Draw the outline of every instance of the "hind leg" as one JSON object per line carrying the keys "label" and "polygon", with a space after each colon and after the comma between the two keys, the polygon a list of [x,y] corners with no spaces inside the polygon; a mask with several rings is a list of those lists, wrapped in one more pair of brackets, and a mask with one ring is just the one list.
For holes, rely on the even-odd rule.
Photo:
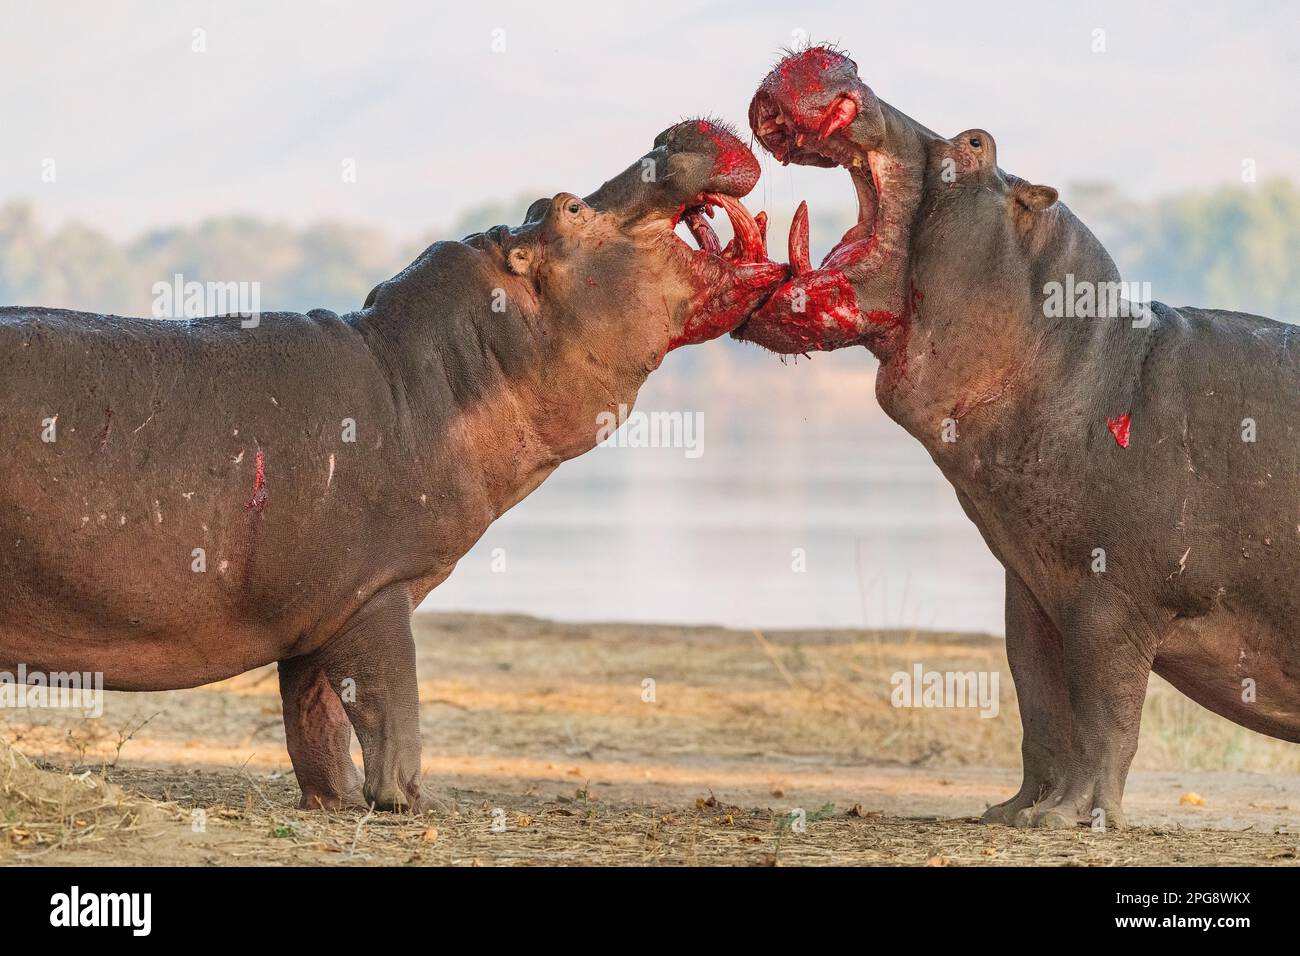
{"label": "hind leg", "polygon": [[346,804],[362,804],[362,778],[350,755],[352,727],[338,695],[331,686],[317,654],[281,661],[278,666],[287,745],[301,793],[300,809],[334,809]]}

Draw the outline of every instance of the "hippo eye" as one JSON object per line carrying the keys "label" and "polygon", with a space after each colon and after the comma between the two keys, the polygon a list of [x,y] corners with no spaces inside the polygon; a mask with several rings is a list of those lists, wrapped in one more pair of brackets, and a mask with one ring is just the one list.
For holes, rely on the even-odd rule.
{"label": "hippo eye", "polygon": [[972,147],[979,148],[982,144],[982,140],[978,137],[971,137],[969,142]]}
{"label": "hippo eye", "polygon": [[575,200],[569,203],[565,210],[572,215],[577,215],[581,210],[581,203]]}

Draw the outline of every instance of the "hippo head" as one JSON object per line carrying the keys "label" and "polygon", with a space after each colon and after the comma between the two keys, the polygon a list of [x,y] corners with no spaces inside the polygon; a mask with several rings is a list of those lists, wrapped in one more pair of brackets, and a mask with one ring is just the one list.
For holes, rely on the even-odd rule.
{"label": "hippo head", "polygon": [[[1056,190],[1030,184],[998,169],[994,139],[984,130],[968,130],[946,140],[879,99],[859,78],[857,65],[840,51],[819,45],[787,56],[764,78],[750,105],[749,119],[757,139],[781,162],[847,169],[859,201],[857,220],[815,270],[809,261],[807,206],[802,203],[795,215],[789,242],[790,277],[734,335],[781,353],[792,354],[863,344],[886,361],[906,339],[924,293],[933,294],[926,311],[939,304],[933,297],[982,296],[996,300],[1004,314],[1016,297],[1028,299],[1030,271],[1051,269],[1054,246],[1068,245],[1058,223],[1070,215],[1056,204]],[[1074,239],[1101,248],[1082,228]]]}
{"label": "hippo head", "polygon": [[[738,199],[752,190],[761,172],[756,158],[731,132],[713,121],[694,120],[677,124],[657,136],[651,151],[584,199],[567,192],[532,203],[522,227],[499,227],[465,241],[473,246],[498,248],[505,269],[529,286],[536,310],[559,337],[578,341],[594,355],[609,356],[615,349],[633,357],[639,367],[654,368],[671,349],[712,339],[734,330],[788,274],[785,266],[767,259],[764,214],[753,218]],[[727,213],[734,235],[724,249],[708,220],[719,207]],[[676,233],[676,225],[684,222],[699,248],[694,248]]]}
{"label": "hippo head", "polygon": [[802,203],[795,215],[789,238],[790,278],[735,336],[785,354],[834,349],[853,344],[883,345],[905,322],[911,305],[908,272],[912,226],[922,194],[928,143],[939,138],[878,99],[859,78],[856,64],[839,50],[818,46],[786,56],[764,79],[750,104],[749,119],[757,139],[781,162],[825,167],[840,166],[849,172],[858,200],[858,219],[815,270],[809,260],[807,206]]}

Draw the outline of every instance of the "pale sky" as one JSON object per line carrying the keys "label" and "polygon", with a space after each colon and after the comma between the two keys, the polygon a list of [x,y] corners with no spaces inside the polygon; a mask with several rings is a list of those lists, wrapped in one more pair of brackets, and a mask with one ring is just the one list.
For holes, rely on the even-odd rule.
{"label": "pale sky", "polygon": [[[257,2],[246,0],[30,3],[2,0],[0,199],[30,198],[48,223],[75,218],[118,237],[216,215],[247,213],[300,224],[327,217],[380,226],[397,237],[413,237],[450,222],[463,209],[531,190],[588,192],[640,155],[657,132],[683,116],[708,113],[744,126],[748,99],[781,48],[810,38],[837,42],[856,58],[865,80],[881,97],[947,136],[976,125],[994,133],[1004,169],[1057,186],[1083,179],[1114,179],[1138,199],[1181,188],[1239,182],[1242,159],[1254,158],[1261,176],[1296,176],[1300,163],[1300,16],[1294,3],[1093,3],[850,2],[610,3]],[[769,160],[752,206],[791,207],[798,202],[852,202],[848,180],[832,171],[780,168]],[[191,52],[194,29],[206,30],[206,53]],[[342,163],[356,161],[357,183],[341,182]],[[56,160],[56,183],[40,181],[45,159]],[[1105,30],[1105,53],[1093,53],[1094,29]],[[504,51],[492,51],[495,29],[504,30]]]}

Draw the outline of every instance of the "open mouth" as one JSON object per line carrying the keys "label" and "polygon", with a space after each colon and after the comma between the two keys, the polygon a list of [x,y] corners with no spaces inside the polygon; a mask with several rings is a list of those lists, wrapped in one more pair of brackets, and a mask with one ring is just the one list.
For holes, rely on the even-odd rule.
{"label": "open mouth", "polygon": [[[737,198],[721,193],[701,193],[694,201],[683,207],[678,217],[686,226],[701,253],[718,257],[733,263],[762,261],[767,259],[766,230],[767,215],[763,211],[753,217]],[[710,221],[719,207],[725,211],[732,227],[733,237],[724,249]]]}
{"label": "open mouth", "polygon": [[[849,172],[858,201],[857,221],[823,259],[821,268],[846,269],[866,257],[874,247],[881,208],[881,189],[878,168],[879,155],[853,143],[844,131],[858,115],[857,99],[843,93],[818,115],[799,117],[789,112],[773,97],[759,97],[754,104],[754,131],[761,143],[782,163],[825,167],[840,166]],[[801,205],[790,231],[790,263],[794,276],[810,271],[807,206]]]}
{"label": "open mouth", "polygon": [[[705,191],[680,207],[671,224],[684,223],[698,248],[694,249],[674,231],[670,232],[674,244],[688,254],[690,271],[697,293],[681,334],[669,342],[669,349],[718,337],[733,331],[755,311],[788,276],[787,266],[770,260],[767,250],[765,212],[752,216],[739,199],[726,193]],[[719,207],[725,212],[731,224],[733,235],[724,248],[710,221]]]}

